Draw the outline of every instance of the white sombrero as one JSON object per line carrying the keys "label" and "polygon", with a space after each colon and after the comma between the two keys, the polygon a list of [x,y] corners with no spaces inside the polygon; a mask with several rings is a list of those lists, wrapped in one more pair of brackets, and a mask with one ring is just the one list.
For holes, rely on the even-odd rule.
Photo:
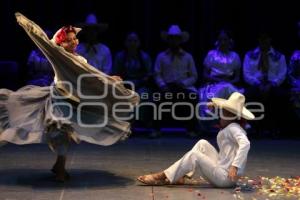
{"label": "white sombrero", "polygon": [[210,99],[212,100],[213,104],[220,108],[224,109],[232,113],[238,115],[236,116],[241,117],[247,120],[252,120],[255,118],[254,114],[249,111],[244,105],[245,105],[245,96],[240,93],[236,92],[233,92],[229,98],[230,99],[214,98]]}
{"label": "white sombrero", "polygon": [[83,29],[83,32],[90,31],[96,32],[94,31],[102,32],[106,31],[108,28],[108,24],[106,23],[99,23],[96,14],[92,13],[91,13],[89,14],[88,14],[84,23],[80,23],[77,25]]}
{"label": "white sombrero", "polygon": [[185,42],[188,41],[189,37],[189,33],[185,31],[181,31],[180,27],[177,25],[171,25],[168,30],[169,31],[165,31],[161,32],[161,36],[163,40],[167,41],[170,36],[177,36],[181,38],[181,42]]}

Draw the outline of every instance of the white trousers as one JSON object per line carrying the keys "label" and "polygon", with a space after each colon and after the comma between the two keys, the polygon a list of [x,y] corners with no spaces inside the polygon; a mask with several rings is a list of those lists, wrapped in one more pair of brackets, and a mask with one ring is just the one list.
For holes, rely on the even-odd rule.
{"label": "white trousers", "polygon": [[228,177],[228,169],[224,169],[218,166],[218,153],[214,147],[206,140],[199,140],[196,145],[179,160],[172,165],[167,169],[164,172],[167,177],[171,183],[175,182],[185,175],[192,176],[196,170],[206,180],[212,184],[217,187],[231,187],[235,185],[235,182],[232,182]]}

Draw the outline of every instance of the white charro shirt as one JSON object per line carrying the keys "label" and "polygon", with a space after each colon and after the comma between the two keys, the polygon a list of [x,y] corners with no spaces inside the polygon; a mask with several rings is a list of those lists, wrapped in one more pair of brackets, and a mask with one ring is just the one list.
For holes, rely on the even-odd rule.
{"label": "white charro shirt", "polygon": [[158,86],[162,88],[164,86],[169,83],[176,82],[180,82],[187,88],[193,89],[194,85],[198,77],[197,75],[197,71],[195,65],[192,55],[182,49],[181,48],[179,53],[175,55],[170,52],[170,50],[167,50],[162,52],[157,56],[154,68],[155,74],[155,79]]}
{"label": "white charro shirt", "polygon": [[[268,53],[268,61],[269,65],[267,73],[267,78],[273,85],[278,86],[282,84],[286,77],[287,69],[286,60],[284,55],[277,51],[272,48],[271,48],[269,52]],[[259,68],[259,63],[261,55],[261,52],[259,48],[254,49],[256,50],[250,51],[245,55],[243,66],[244,78],[246,82],[250,85],[260,85],[264,75],[262,72]]]}
{"label": "white charro shirt", "polygon": [[85,43],[80,43],[77,48],[77,50],[78,54],[79,54],[85,58],[86,58],[88,63],[96,68],[102,72],[106,74],[111,74],[112,68],[112,58],[110,50],[107,46],[101,43],[100,43],[90,46]]}
{"label": "white charro shirt", "polygon": [[227,171],[231,167],[229,166],[234,166],[238,168],[238,175],[242,175],[244,173],[244,169],[246,165],[248,152],[250,148],[250,143],[246,135],[245,131],[239,124],[235,123],[231,123],[226,127],[224,129],[220,130],[217,136],[217,141],[219,148],[218,163],[219,167],[220,167]]}

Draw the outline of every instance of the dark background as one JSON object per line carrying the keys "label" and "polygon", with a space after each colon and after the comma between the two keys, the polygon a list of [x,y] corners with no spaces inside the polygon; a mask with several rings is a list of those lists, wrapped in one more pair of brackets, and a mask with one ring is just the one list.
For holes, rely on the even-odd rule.
{"label": "dark background", "polygon": [[162,30],[167,30],[170,24],[179,24],[181,29],[190,33],[190,40],[184,45],[185,49],[192,53],[196,62],[199,72],[201,72],[203,59],[208,50],[212,48],[217,32],[221,28],[225,28],[232,31],[235,42],[235,49],[243,59],[245,52],[251,49],[255,48],[257,35],[259,31],[267,31],[272,34],[274,47],[284,53],[288,61],[294,49],[300,48],[297,37],[296,28],[296,23],[300,18],[300,8],[297,1],[264,1],[260,0],[244,1],[191,0],[163,0],[111,0],[107,1],[93,0],[68,0],[64,1],[58,0],[45,1],[37,0],[1,0],[1,8],[0,12],[1,16],[1,45],[0,60],[15,60],[22,66],[22,70],[26,71],[26,61],[31,49],[36,47],[22,29],[18,26],[14,17],[14,12],[18,11],[34,21],[44,29],[58,30],[62,26],[68,24],[74,24],[85,21],[87,13],[92,12],[96,13],[98,17],[98,21],[108,23],[110,28],[103,34],[102,41],[110,47],[113,55],[122,48],[124,38],[126,33],[130,31],[137,31],[140,35],[144,49],[149,52],[153,60],[159,51],[163,50],[164,44],[159,37]]}

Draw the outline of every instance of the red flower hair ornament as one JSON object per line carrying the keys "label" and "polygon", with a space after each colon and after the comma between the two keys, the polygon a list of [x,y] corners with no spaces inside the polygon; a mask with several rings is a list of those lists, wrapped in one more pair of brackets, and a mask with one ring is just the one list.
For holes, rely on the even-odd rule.
{"label": "red flower hair ornament", "polygon": [[61,28],[56,32],[51,40],[53,42],[58,45],[59,45],[63,42],[65,41],[67,34],[67,33],[72,32],[73,32],[77,35],[81,30],[81,28],[74,27],[70,25],[71,26],[65,26]]}

